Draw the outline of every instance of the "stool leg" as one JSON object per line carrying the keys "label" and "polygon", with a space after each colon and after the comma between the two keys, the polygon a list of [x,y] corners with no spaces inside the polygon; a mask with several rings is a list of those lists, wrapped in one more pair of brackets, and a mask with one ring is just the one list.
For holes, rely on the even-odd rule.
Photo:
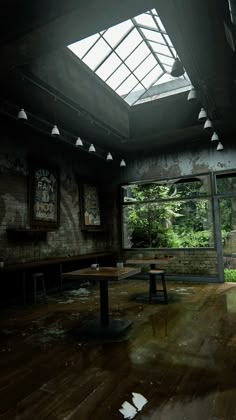
{"label": "stool leg", "polygon": [[33,285],[34,289],[34,304],[36,304],[36,300],[37,290],[37,280],[36,276],[33,276],[34,282],[34,287]]}
{"label": "stool leg", "polygon": [[47,296],[45,283],[45,279],[46,278],[42,277],[42,284],[43,294],[45,302],[47,301]]}
{"label": "stool leg", "polygon": [[168,301],[168,298],[166,286],[165,279],[165,274],[163,274],[165,273],[161,274],[162,283],[164,295],[165,302],[167,305]]}
{"label": "stool leg", "polygon": [[152,298],[153,295],[156,294],[156,279],[154,274],[150,274],[149,281],[149,303],[151,302]]}

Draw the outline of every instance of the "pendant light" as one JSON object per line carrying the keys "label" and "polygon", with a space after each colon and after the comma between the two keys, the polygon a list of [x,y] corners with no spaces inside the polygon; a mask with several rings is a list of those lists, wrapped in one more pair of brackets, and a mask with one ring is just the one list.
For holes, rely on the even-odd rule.
{"label": "pendant light", "polygon": [[126,163],[124,159],[122,159],[120,163],[120,167],[126,167]]}
{"label": "pendant light", "polygon": [[183,75],[185,72],[185,71],[182,64],[179,59],[180,58],[176,57],[174,62],[172,66],[171,73],[170,71],[171,76],[175,77],[179,77]]}
{"label": "pendant light", "polygon": [[24,109],[23,108],[19,111],[18,115],[18,119],[23,120],[27,120],[28,118],[26,113]]}
{"label": "pendant light", "polygon": [[89,152],[96,152],[96,150],[93,144],[91,144],[89,148]]}
{"label": "pendant light", "polygon": [[108,161],[112,161],[113,159],[113,158],[110,152],[109,152],[106,157],[107,162]]}
{"label": "pendant light", "polygon": [[207,118],[207,114],[205,110],[203,109],[205,108],[201,108],[200,113],[199,112],[198,118],[199,120],[206,119]]}
{"label": "pendant light", "polygon": [[57,125],[54,125],[51,132],[51,136],[56,137],[56,136],[60,136],[60,133],[58,128]]}
{"label": "pendant light", "polygon": [[197,97],[196,90],[193,88],[189,91],[187,99],[188,101],[195,100]]}
{"label": "pendant light", "polygon": [[224,148],[222,143],[220,141],[217,146],[217,151],[222,151]]}
{"label": "pendant light", "polygon": [[204,129],[211,129],[213,127],[212,124],[212,123],[209,118],[207,118],[204,125]]}
{"label": "pendant light", "polygon": [[211,141],[219,141],[219,137],[217,133],[215,132],[212,134]]}
{"label": "pendant light", "polygon": [[79,146],[83,146],[83,143],[81,138],[79,136],[76,141],[76,144],[74,145]]}

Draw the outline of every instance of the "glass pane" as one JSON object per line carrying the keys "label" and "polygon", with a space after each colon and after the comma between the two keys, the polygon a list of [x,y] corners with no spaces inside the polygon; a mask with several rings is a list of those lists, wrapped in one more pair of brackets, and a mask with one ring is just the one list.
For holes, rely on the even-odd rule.
{"label": "glass pane", "polygon": [[156,28],[157,27],[155,22],[153,18],[150,14],[144,13],[140,15],[136,17],[135,16],[135,20],[138,24],[148,26],[154,28]]}
{"label": "glass pane", "polygon": [[170,47],[174,48],[172,43],[168,35],[164,35],[164,37],[166,41],[166,42]]}
{"label": "glass pane", "polygon": [[[169,65],[168,66],[172,67],[172,66],[174,62],[174,58],[172,57],[165,57],[163,56],[161,61],[163,61],[161,62],[165,65]],[[159,57],[160,59],[160,56]]]}
{"label": "glass pane", "polygon": [[112,46],[110,47],[115,47],[117,44],[133,26],[134,26],[131,20],[126,20],[128,21],[123,22],[108,29],[105,34],[104,37],[109,43]]}
{"label": "glass pane", "polygon": [[142,81],[142,83],[147,89],[156,81],[159,76],[160,72],[160,66],[156,66]]}
{"label": "glass pane", "polygon": [[95,34],[85,39],[79,41],[68,46],[69,49],[80,58],[82,58],[93,44],[94,44],[99,37],[99,34]]}
{"label": "glass pane", "polygon": [[165,42],[161,33],[141,28],[143,29],[141,29],[144,35],[148,40],[153,41],[159,42],[164,44]]}
{"label": "glass pane", "polygon": [[116,49],[116,53],[124,60],[135,48],[142,40],[142,38],[137,29],[134,29],[122,42]]}
{"label": "glass pane", "polygon": [[104,80],[106,80],[111,74],[122,62],[119,58],[115,53],[112,53],[106,60],[98,69],[96,72],[96,74]]}
{"label": "glass pane", "polygon": [[112,51],[111,49],[103,39],[101,38],[96,44],[88,53],[84,58],[83,60],[85,64],[87,64],[93,71],[97,66],[108,54],[108,53]]}
{"label": "glass pane", "polygon": [[117,90],[116,92],[120,95],[124,95],[130,92],[134,87],[134,86],[138,84],[138,80],[131,74],[122,84]]}
{"label": "glass pane", "polygon": [[219,200],[220,208],[221,236],[222,240],[223,257],[224,265],[224,273],[225,281],[234,282],[236,281],[236,246],[235,248],[236,240],[236,197],[232,198],[222,198]]}
{"label": "glass pane", "polygon": [[151,54],[149,49],[145,43],[143,41],[138,48],[127,58],[126,63],[131,70],[134,70],[141,62],[146,57]]}
{"label": "glass pane", "polygon": [[163,76],[158,80],[154,83],[154,87],[156,85],[160,85],[160,84],[168,82],[172,80],[173,80],[173,78],[170,74],[164,73],[163,72]]}
{"label": "glass pane", "polygon": [[130,73],[126,66],[125,65],[121,65],[111,77],[107,80],[107,84],[113,89],[115,90],[119,85]]}
{"label": "glass pane", "polygon": [[155,53],[159,54],[158,55],[160,60],[163,61],[163,56],[160,54],[164,54],[166,56],[170,56],[170,57],[172,56],[169,48],[163,45],[157,44],[156,43],[154,48],[153,46]]}
{"label": "glass pane", "polygon": [[236,174],[222,174],[224,175],[220,175],[216,176],[217,193],[220,194],[222,194],[230,192],[236,192]]}
{"label": "glass pane", "polygon": [[161,31],[166,32],[164,25],[162,23],[160,18],[156,16],[155,19],[157,23],[157,25]]}
{"label": "glass pane", "polygon": [[173,201],[154,203],[142,203],[123,206],[123,235],[125,247],[134,248],[199,248],[213,246],[213,226],[211,202],[205,199],[197,199],[195,200]]}
{"label": "glass pane", "polygon": [[142,79],[150,70],[155,64],[158,64],[153,56],[154,55],[150,55],[150,56],[146,58],[144,62],[134,71],[134,74],[139,78],[137,79]]}

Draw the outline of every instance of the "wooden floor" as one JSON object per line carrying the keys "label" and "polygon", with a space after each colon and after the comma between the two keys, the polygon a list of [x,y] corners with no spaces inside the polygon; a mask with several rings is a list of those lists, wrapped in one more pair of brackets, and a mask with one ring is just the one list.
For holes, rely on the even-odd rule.
{"label": "wooden floor", "polygon": [[109,285],[111,317],[132,320],[133,324],[128,333],[116,340],[102,339],[93,340],[88,337],[74,336],[70,330],[99,315],[99,292],[96,285],[83,287],[66,293],[61,297],[51,296],[47,304],[20,306],[10,306],[0,311],[0,420],[10,420],[88,420],[107,420],[124,419],[119,409],[125,400],[131,402],[132,392],[140,393],[149,401],[134,419],[181,420],[236,420],[236,286],[230,283],[221,285],[189,285],[178,283],[167,283],[170,300],[168,306],[158,303],[149,304],[136,299],[148,290],[146,281],[129,280]]}

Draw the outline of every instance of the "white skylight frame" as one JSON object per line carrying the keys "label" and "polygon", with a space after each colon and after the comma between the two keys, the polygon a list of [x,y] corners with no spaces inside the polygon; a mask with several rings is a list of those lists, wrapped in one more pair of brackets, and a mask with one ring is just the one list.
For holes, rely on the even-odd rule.
{"label": "white skylight frame", "polygon": [[[160,95],[160,85],[163,85],[163,92],[168,92],[168,94],[176,93],[176,84],[171,88],[165,89],[169,81],[177,80],[170,75],[171,69],[177,54],[171,41],[155,9],[144,13],[68,46],[69,49],[87,65],[107,84],[130,105],[134,105],[143,102],[144,98],[154,99]],[[186,73],[181,77],[183,82],[179,88],[189,90],[190,82]],[[158,85],[157,93],[153,87]]]}

